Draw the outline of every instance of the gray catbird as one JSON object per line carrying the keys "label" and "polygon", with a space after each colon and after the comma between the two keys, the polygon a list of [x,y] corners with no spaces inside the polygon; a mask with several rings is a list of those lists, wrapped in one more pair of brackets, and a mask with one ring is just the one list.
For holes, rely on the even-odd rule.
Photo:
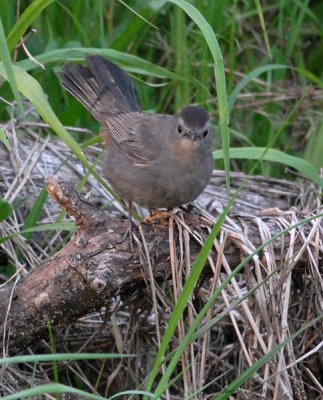
{"label": "gray catbird", "polygon": [[173,208],[192,201],[203,191],[210,179],[213,170],[212,143],[208,113],[198,106],[188,106],[182,109],[179,116],[146,113],[139,110],[131,81],[127,74],[114,64],[99,56],[87,56],[88,68],[78,64],[67,63],[59,74],[63,87],[81,102],[101,124],[101,131],[107,148],[103,170],[115,191],[122,198],[130,202],[134,201],[149,208]]}

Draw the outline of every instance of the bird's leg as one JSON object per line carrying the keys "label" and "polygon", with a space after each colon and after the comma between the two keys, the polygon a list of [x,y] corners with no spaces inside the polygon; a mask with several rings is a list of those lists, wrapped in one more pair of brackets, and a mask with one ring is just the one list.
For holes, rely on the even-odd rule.
{"label": "bird's leg", "polygon": [[133,228],[132,217],[132,201],[129,201],[127,205],[128,205],[128,219],[127,228],[125,233],[122,238],[122,242],[124,242],[127,238],[128,236],[129,240],[129,241],[131,253],[134,253],[134,241],[132,229]]}
{"label": "bird's leg", "polygon": [[130,245],[131,253],[134,253],[134,242],[132,230],[132,202],[133,201],[129,200],[128,205],[128,232]]}

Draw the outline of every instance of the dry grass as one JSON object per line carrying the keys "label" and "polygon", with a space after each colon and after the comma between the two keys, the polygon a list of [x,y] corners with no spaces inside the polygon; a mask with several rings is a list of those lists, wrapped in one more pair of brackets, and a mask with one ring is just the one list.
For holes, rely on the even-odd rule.
{"label": "dry grass", "polygon": [[[323,314],[323,298],[322,261],[323,251],[322,218],[310,220],[306,229],[302,226],[292,228],[284,237],[267,246],[244,267],[221,292],[221,296],[207,314],[203,326],[223,312],[223,318],[196,338],[185,351],[176,372],[183,374],[169,389],[163,398],[172,399],[184,399],[211,381],[216,380],[195,398],[206,399],[219,392],[236,377],[305,324]],[[138,355],[136,359],[123,360],[68,362],[59,362],[59,374],[61,381],[106,396],[128,388],[138,388],[150,371],[172,310],[181,292],[185,279],[191,272],[190,237],[202,244],[205,240],[199,227],[187,226],[182,212],[172,215],[169,221],[170,269],[168,280],[156,282],[153,277],[153,264],[143,236],[139,238],[142,248],[142,263],[150,272],[150,280],[115,298],[105,308],[84,317],[75,323],[55,333],[56,352],[107,352],[134,353]],[[235,206],[231,218],[227,218],[214,245],[218,253],[217,259],[208,258],[213,273],[202,278],[194,292],[171,343],[169,353],[182,341],[188,328],[205,303],[234,268],[223,252],[233,241],[240,251],[237,257],[242,259],[251,254],[275,232],[291,227],[304,218],[323,212],[320,200],[313,190],[313,185],[258,178],[251,179]],[[34,203],[45,176],[60,170],[66,180],[77,180],[85,173],[79,165],[69,158],[68,150],[45,135],[46,127],[38,122],[20,125],[19,121],[2,127],[10,134],[13,150],[2,162],[0,184],[1,196],[16,204],[14,214],[1,225],[1,235],[5,236],[21,231],[28,212]],[[321,324],[306,330],[262,367],[238,392],[233,399],[320,399],[323,393],[323,359],[322,354],[323,328]],[[1,244],[1,251],[17,271],[12,280],[22,276],[54,252],[65,240],[61,231],[53,234],[35,234],[27,241],[21,234]],[[39,363],[35,365],[4,366],[0,373],[0,384],[2,395],[16,392],[20,389],[53,380],[53,363]],[[216,210],[220,211],[226,195],[223,177],[219,174],[213,178],[213,182],[200,202],[208,207],[208,212],[200,207],[207,227],[215,220]],[[89,178],[85,193],[89,201],[99,204],[109,202],[109,212],[123,213],[122,209]],[[39,223],[55,221],[61,211],[52,203],[46,201]],[[27,351],[31,353],[52,352],[49,343],[43,340]],[[88,155],[94,159],[100,154],[98,148],[89,148]],[[238,174],[232,176],[234,185],[240,185],[242,176]],[[0,277],[3,286],[8,278],[3,273]],[[174,240],[174,231],[179,231],[179,240]]]}

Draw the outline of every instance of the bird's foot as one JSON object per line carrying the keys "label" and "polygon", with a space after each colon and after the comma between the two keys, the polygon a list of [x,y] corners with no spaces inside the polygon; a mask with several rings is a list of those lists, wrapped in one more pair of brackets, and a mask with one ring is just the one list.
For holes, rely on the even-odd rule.
{"label": "bird's foot", "polygon": [[143,224],[148,224],[155,223],[162,224],[169,220],[169,218],[173,215],[171,211],[167,210],[152,210],[150,214],[140,222]]}

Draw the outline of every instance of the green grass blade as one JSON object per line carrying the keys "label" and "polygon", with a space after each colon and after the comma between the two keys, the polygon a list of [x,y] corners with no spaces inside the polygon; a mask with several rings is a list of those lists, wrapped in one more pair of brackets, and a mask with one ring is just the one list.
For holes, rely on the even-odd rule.
{"label": "green grass blade", "polygon": [[[129,397],[130,395],[133,396],[139,395],[142,396],[147,396],[150,398],[154,398],[154,395],[151,393],[147,391],[139,390],[128,390],[116,394],[106,399],[108,400],[112,400],[116,399],[121,398],[121,400],[127,399],[131,399],[133,397]],[[136,398],[140,398],[142,397],[138,397]]]}
{"label": "green grass blade", "polygon": [[7,75],[7,78],[12,90],[13,94],[18,106],[19,113],[22,114],[24,110],[23,109],[22,100],[19,91],[18,91],[16,79],[14,74],[11,60],[9,51],[6,40],[4,31],[1,16],[0,19],[0,57]]}
{"label": "green grass blade", "polygon": [[83,42],[87,45],[85,46],[90,46],[90,43],[87,31],[85,26],[84,28],[78,19],[69,8],[60,1],[56,0],[56,3],[63,9],[66,14],[70,17],[74,24],[77,28],[83,40]]}
{"label": "green grass blade", "polygon": [[203,400],[203,397],[202,397],[205,390],[213,385],[219,380],[229,373],[230,371],[231,370],[227,371],[226,371],[210,381],[205,384],[196,391],[189,395],[185,400],[193,400],[198,398],[202,398]]}
{"label": "green grass blade", "polygon": [[[50,51],[34,57],[39,62],[44,65],[51,63],[71,61],[82,61],[88,55],[100,55],[107,58],[111,61],[117,63],[128,71],[156,77],[178,80],[183,80],[183,77],[153,63],[136,56],[118,51],[113,49],[83,48],[67,48],[63,49],[59,49]],[[39,67],[36,64],[30,60],[25,59],[16,64],[26,71],[28,71]]]}
{"label": "green grass blade", "polygon": [[[60,354],[52,354],[30,355],[23,355],[14,357],[0,358],[0,365],[23,363],[51,362],[68,361],[88,360],[109,359],[122,359],[134,357],[136,355],[130,354],[115,354],[107,353],[103,354],[93,353],[64,353]],[[102,396],[90,395],[86,392],[63,385],[57,384],[50,384],[31,388],[14,394],[12,395],[3,397],[3,399],[11,400],[16,399],[26,398],[29,396],[34,396],[49,393],[73,393],[82,396],[82,398],[102,399]],[[141,394],[151,396],[150,393],[144,392],[140,393],[133,393],[135,394]]]}
{"label": "green grass blade", "polygon": [[210,25],[199,11],[191,4],[184,0],[169,0],[169,2],[173,3],[182,8],[200,29],[209,48],[214,61],[214,70],[218,102],[219,118],[219,124],[221,133],[222,145],[224,156],[224,164],[225,168],[227,189],[229,190],[230,186],[230,173],[229,150],[230,146],[229,119],[228,103],[223,59],[220,47],[215,34]]}
{"label": "green grass blade", "polygon": [[[187,61],[187,49],[188,45],[187,40],[188,33],[186,27],[187,22],[186,19],[186,15],[182,9],[178,7],[175,7],[171,20],[171,45],[176,55],[175,60],[175,71],[177,75],[188,76],[190,75],[189,70],[189,64]],[[183,81],[175,86],[174,97],[174,106],[177,111],[187,104],[188,100],[191,96],[190,83],[189,81]]]}
{"label": "green grass blade", "polygon": [[[24,222],[23,230],[25,230],[36,226],[39,220],[45,203],[48,197],[48,193],[46,189],[42,189],[35,201]],[[30,239],[32,232],[29,231],[22,235],[27,239]]]}
{"label": "green grass blade", "polygon": [[307,329],[323,319],[323,314],[303,326],[302,328],[292,334],[286,339],[280,343],[268,353],[264,355],[232,382],[224,388],[222,389],[223,393],[215,396],[214,400],[227,400],[246,382],[256,373],[258,369],[265,365],[267,361],[268,361],[281,350],[290,342]]}
{"label": "green grass blade", "polygon": [[10,364],[25,363],[29,362],[33,363],[38,362],[67,361],[87,360],[100,359],[114,359],[136,357],[132,354],[125,354],[103,353],[59,353],[57,354],[44,354],[24,355],[16,356],[12,357],[0,358],[0,364]]}
{"label": "green grass blade", "polygon": [[139,18],[143,20],[146,23],[156,29],[159,30],[159,28],[155,25],[150,22],[150,21],[140,14],[133,8],[131,7],[122,0],[118,0],[123,6],[127,8]]}
{"label": "green grass blade", "polygon": [[129,43],[133,42],[133,49],[136,53],[137,48],[141,48],[140,44],[142,44],[142,38],[146,36],[147,33],[149,33],[149,28],[145,21],[150,20],[157,19],[160,11],[164,6],[167,0],[159,0],[158,2],[154,1],[140,2],[137,1],[136,5],[137,9],[140,7],[140,18],[133,18],[133,17],[126,19],[126,21],[123,25],[121,30],[119,30],[116,36],[113,31],[112,21],[108,29],[110,34],[111,39],[110,46],[111,47],[117,50],[124,50],[128,49]]}
{"label": "green grass blade", "polygon": [[98,395],[90,394],[84,391],[70,387],[66,385],[60,384],[44,384],[46,385],[41,385],[27,389],[21,391],[7,396],[1,397],[5,400],[11,400],[31,398],[35,398],[35,396],[39,396],[49,394],[49,393],[54,394],[72,393],[76,395],[80,396],[80,398],[97,400],[101,400],[104,398]]}
{"label": "green grass blade", "polygon": [[247,75],[238,83],[233,91],[229,97],[229,102],[228,100],[229,108],[230,112],[231,112],[236,101],[239,93],[254,79],[260,75],[266,72],[279,69],[286,69],[290,68],[289,66],[280,64],[270,64],[268,65],[262,66],[257,68],[252,71]]}
{"label": "green grass blade", "polygon": [[4,220],[10,216],[12,214],[13,210],[12,205],[8,202],[1,198],[0,199],[0,222]]}
{"label": "green grass blade", "polygon": [[[280,163],[291,167],[295,169],[304,176],[323,188],[323,180],[314,166],[309,161],[293,156],[291,156],[279,150],[273,149],[268,149],[262,160]],[[230,151],[231,158],[257,160],[261,157],[264,152],[265,148],[253,147],[245,147],[243,148],[231,148]],[[215,150],[213,154],[214,159],[223,159],[223,154],[222,150]]]}
{"label": "green grass blade", "polygon": [[294,68],[287,65],[279,64],[267,64],[269,65],[262,66],[255,69],[245,76],[236,86],[229,97],[229,102],[228,100],[229,107],[229,111],[231,112],[239,94],[248,84],[261,74],[275,70],[284,69],[289,69],[294,70],[315,84],[320,85],[318,86],[323,87],[323,81],[311,72],[301,68]]}
{"label": "green grass blade", "polygon": [[318,169],[323,168],[323,117],[321,114],[321,120],[317,124],[316,128],[313,132],[309,139],[307,144],[305,150],[304,158],[310,162]]}
{"label": "green grass blade", "polygon": [[256,7],[261,25],[266,46],[269,57],[272,61],[272,55],[269,42],[268,36],[264,19],[262,8],[259,0],[255,0]]}
{"label": "green grass blade", "polygon": [[[234,85],[234,72],[236,68],[236,54],[235,37],[238,23],[239,23],[237,19],[236,18],[232,18],[231,27],[230,26],[229,45],[229,52],[228,56],[229,62],[228,86],[228,91],[231,92]],[[234,16],[237,11],[237,0],[233,0],[232,5],[229,7],[232,9],[232,13]]]}
{"label": "green grass blade", "polygon": [[307,70],[303,68],[291,68],[291,69],[296,71],[299,75],[303,76],[310,81],[321,88],[323,88],[323,80],[318,77],[310,71]]}
{"label": "green grass blade", "polygon": [[[163,362],[163,359],[169,344],[178,325],[178,322],[187,304],[189,298],[195,287],[206,261],[215,239],[218,234],[228,212],[229,208],[232,204],[230,202],[226,209],[220,216],[217,222],[214,226],[199,254],[190,274],[183,287],[183,289],[174,308],[166,330],[161,343],[154,365],[147,381],[147,390],[151,391],[153,383]],[[168,370],[168,375],[164,374],[155,392],[155,394],[163,391],[172,371]]]}
{"label": "green grass blade", "polygon": [[232,135],[236,138],[237,138],[243,143],[252,147],[256,146],[255,145],[249,137],[245,134],[232,128],[230,128],[230,131]]}
{"label": "green grass blade", "polygon": [[[38,82],[21,68],[17,66],[13,66],[18,88],[22,94],[29,99],[39,114],[59,136],[76,156],[80,161],[91,173],[98,181],[116,200],[120,201],[119,198],[105,182],[94,170],[85,156],[80,146],[73,137],[66,130],[52,109],[41,87]],[[7,80],[7,74],[3,67],[0,64],[0,74]]]}
{"label": "green grass blade", "polygon": [[1,127],[0,130],[0,141],[4,144],[8,151],[12,150],[11,149],[11,147],[10,142],[9,142],[4,130]]}
{"label": "green grass blade", "polygon": [[87,46],[90,46],[90,43],[89,36],[86,30],[86,27],[83,27],[79,20],[78,19],[68,7],[66,7],[66,5],[60,1],[57,0],[56,2],[72,20],[74,25],[76,26],[82,38],[83,43]]}
{"label": "green grass blade", "polygon": [[21,231],[14,234],[9,235],[5,237],[0,238],[0,244],[4,243],[4,242],[13,238],[19,235],[23,235],[24,236],[29,233],[48,231],[58,231],[58,230],[74,232],[76,230],[75,223],[73,222],[57,222],[55,223],[51,223],[34,226],[30,228],[21,230]]}
{"label": "green grass blade", "polygon": [[21,39],[28,28],[32,24],[45,8],[49,6],[54,0],[34,0],[30,5],[23,13],[20,17],[18,21],[10,32],[7,38],[7,44],[10,51],[16,46]]}
{"label": "green grass blade", "polygon": [[[52,354],[56,354],[56,348],[55,341],[53,333],[53,330],[50,322],[48,319],[47,324],[49,337],[50,347],[52,351]],[[52,363],[53,374],[53,378],[55,383],[59,383],[59,373],[58,369],[57,360],[53,360]]]}
{"label": "green grass blade", "polygon": [[[42,89],[38,82],[21,68],[17,66],[13,66],[15,76],[20,92],[29,99],[45,122],[47,122],[63,140],[73,152],[76,155],[80,158],[85,158],[79,145],[71,135],[69,135],[56,116],[48,102]],[[0,66],[0,74],[6,79],[8,79],[7,75],[3,68]]]}
{"label": "green grass blade", "polygon": [[21,234],[32,232],[32,233],[36,232],[51,231],[56,231],[61,230],[73,232],[76,230],[75,223],[71,221],[72,222],[64,222],[50,223],[34,226],[30,228],[25,229],[20,232]]}
{"label": "green grass blade", "polygon": [[[35,396],[45,395],[49,393],[54,394],[59,394],[70,393],[75,394],[74,398],[90,399],[97,400],[107,399],[99,395],[95,395],[66,385],[60,384],[46,384],[28,389],[7,396],[1,397],[5,400],[9,400],[24,399],[32,395],[34,399]],[[106,400],[111,400],[119,398],[124,399],[131,395],[144,395],[153,398],[153,396],[151,393],[139,390],[129,390],[127,391],[121,392],[110,397]]]}
{"label": "green grass blade", "polygon": [[290,58],[294,52],[297,41],[298,38],[300,34],[300,30],[302,29],[302,24],[306,11],[308,7],[309,0],[302,0],[304,1],[296,2],[295,7],[295,16],[298,8],[299,12],[297,18],[296,17],[293,24],[293,28],[288,36],[288,40],[287,57]]}

